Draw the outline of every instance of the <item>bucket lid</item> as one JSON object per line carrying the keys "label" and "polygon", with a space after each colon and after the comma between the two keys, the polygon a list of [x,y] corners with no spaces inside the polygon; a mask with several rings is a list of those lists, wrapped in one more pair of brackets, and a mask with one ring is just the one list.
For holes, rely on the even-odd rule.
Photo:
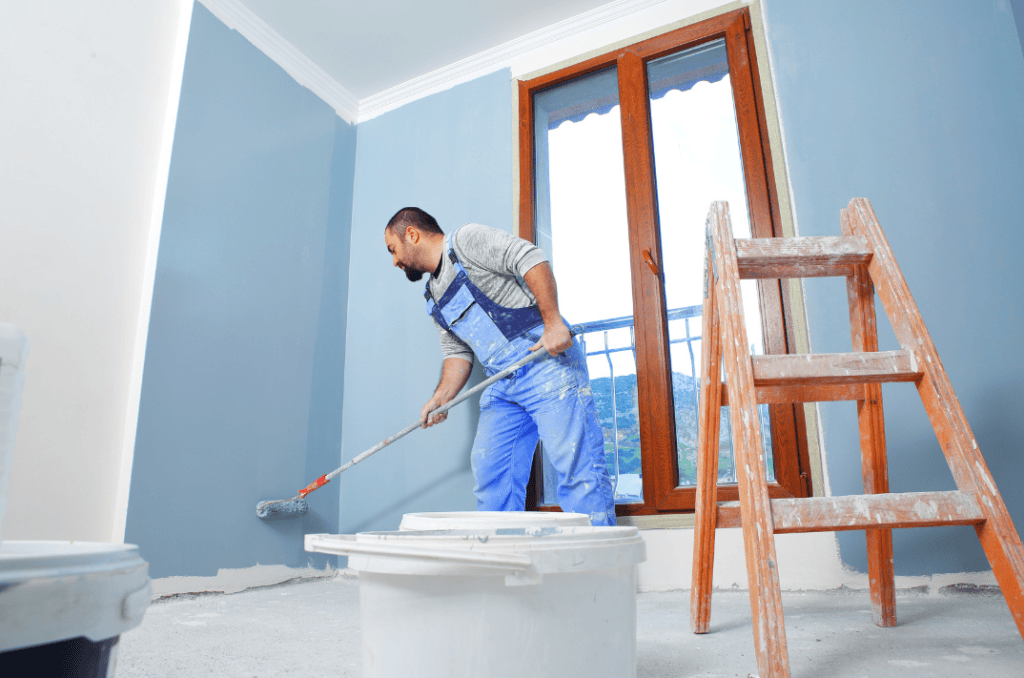
{"label": "bucket lid", "polygon": [[380,532],[370,532],[353,535],[306,535],[306,550],[349,556],[349,568],[364,572],[411,575],[480,576],[505,575],[508,585],[540,583],[544,574],[581,572],[634,565],[646,559],[644,542],[636,527],[605,527],[572,526],[568,527],[527,527]]}
{"label": "bucket lid", "polygon": [[83,636],[95,642],[117,636],[140,623],[150,600],[150,582],[147,563],[140,557],[136,545],[56,541],[6,541],[0,542],[0,627],[0,652]]}
{"label": "bucket lid", "polygon": [[464,512],[434,512],[408,513],[403,516],[399,529],[403,531],[412,530],[465,529],[487,529],[508,528],[590,526],[590,519],[586,514],[576,513],[532,511],[466,511]]}

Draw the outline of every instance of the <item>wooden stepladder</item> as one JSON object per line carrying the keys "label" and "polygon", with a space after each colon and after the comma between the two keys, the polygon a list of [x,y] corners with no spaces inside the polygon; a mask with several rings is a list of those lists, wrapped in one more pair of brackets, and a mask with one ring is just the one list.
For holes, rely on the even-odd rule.
{"label": "wooden stepladder", "polygon": [[[1024,547],[987,467],[896,261],[867,199],[856,198],[841,213],[842,237],[734,239],[726,202],[713,202],[708,218],[708,254],[703,329],[696,519],[690,623],[695,634],[708,632],[716,528],[742,526],[758,668],[761,678],[790,676],[774,538],[776,533],[866,529],[871,600],[876,625],[896,625],[891,528],[973,524],[1020,633],[1024,636]],[[857,402],[865,494],[856,496],[769,499],[757,409],[758,403],[798,403],[849,399]],[[846,276],[854,353],[751,356],[748,351],[739,279],[820,277]],[[915,382],[959,491],[889,494],[881,388],[882,382]],[[716,502],[720,407],[730,405],[740,502]],[[903,350],[879,353],[873,305],[876,288]]]}

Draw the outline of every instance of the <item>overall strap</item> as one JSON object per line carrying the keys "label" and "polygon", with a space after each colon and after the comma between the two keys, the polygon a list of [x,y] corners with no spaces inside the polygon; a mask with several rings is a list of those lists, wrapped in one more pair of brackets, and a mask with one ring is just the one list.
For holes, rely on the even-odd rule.
{"label": "overall strap", "polygon": [[469,282],[468,275],[459,261],[454,249],[453,237],[458,228],[451,233],[446,235],[444,241],[444,248],[456,271],[456,276],[445,291],[440,300],[435,302],[430,288],[431,276],[426,280],[424,295],[426,302],[427,311],[444,330],[450,331],[450,327],[440,311],[461,287]]}
{"label": "overall strap", "polygon": [[528,330],[542,323],[539,310],[536,305],[520,308],[508,308],[500,305],[492,300],[470,281],[468,274],[456,255],[452,241],[456,229],[450,236],[446,236],[447,254],[456,271],[456,275],[440,299],[435,302],[431,293],[429,279],[426,285],[425,292],[428,312],[444,330],[451,330],[441,311],[462,287],[467,287],[473,298],[502,334],[509,340],[516,338]]}

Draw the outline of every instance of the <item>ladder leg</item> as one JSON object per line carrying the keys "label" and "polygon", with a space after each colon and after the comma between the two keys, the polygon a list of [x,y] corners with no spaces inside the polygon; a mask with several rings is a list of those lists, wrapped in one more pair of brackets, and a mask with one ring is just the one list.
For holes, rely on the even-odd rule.
{"label": "ladder leg", "polygon": [[786,678],[790,675],[772,520],[760,434],[752,364],[748,351],[735,246],[726,203],[715,202],[709,216],[715,236],[714,248],[719,278],[719,308],[723,345],[723,361],[728,389],[739,490],[747,572],[753,622],[753,635],[760,678]]}
{"label": "ladder leg", "polygon": [[968,424],[922,319],[869,202],[857,197],[844,211],[854,233],[866,237],[874,252],[868,270],[891,321],[896,335],[903,348],[914,351],[923,373],[917,388],[959,490],[975,493],[986,520],[975,528],[1019,631],[1024,638],[1024,547]]}
{"label": "ladder leg", "polygon": [[743,391],[742,378],[734,373],[742,371],[733,366],[745,359],[750,366],[749,355],[738,355],[733,346],[728,346],[724,356],[727,381],[730,392],[730,410],[739,489],[746,564],[753,625],[753,633],[759,673],[762,678],[787,678],[790,674],[772,520],[766,482],[766,475],[756,412],[752,375],[746,392],[739,396]]}
{"label": "ladder leg", "polygon": [[[891,529],[869,529],[865,531],[867,548],[869,583],[874,623],[882,627],[896,627],[895,592]],[[877,385],[866,386],[866,400],[857,402],[860,431],[865,494],[888,493],[887,474],[878,472],[885,469],[884,431],[881,410],[881,387]]]}
{"label": "ladder leg", "polygon": [[691,629],[695,633],[707,633],[710,623],[717,506],[717,486],[721,405],[721,341],[713,268],[709,261],[706,266],[701,347],[701,373],[698,433],[697,477],[690,616]]}
{"label": "ladder leg", "polygon": [[[889,493],[887,461],[881,384],[864,385],[865,397],[857,402],[864,494]],[[896,627],[895,592],[891,529],[870,529],[865,532],[867,546],[869,585],[874,621],[880,627]],[[876,319],[874,308],[874,288],[865,266],[858,266],[847,280],[852,340],[852,350],[856,352],[878,352]],[[841,222],[844,235],[853,235],[848,213],[841,213]]]}

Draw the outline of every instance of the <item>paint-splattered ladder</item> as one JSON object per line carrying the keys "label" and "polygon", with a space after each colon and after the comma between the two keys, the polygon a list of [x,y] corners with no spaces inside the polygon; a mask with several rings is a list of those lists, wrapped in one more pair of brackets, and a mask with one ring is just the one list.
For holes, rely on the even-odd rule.
{"label": "paint-splattered ladder", "polygon": [[[708,218],[708,258],[703,338],[691,624],[694,633],[708,632],[716,527],[742,527],[743,532],[758,668],[762,678],[782,678],[790,675],[774,540],[774,533],[866,529],[871,600],[877,625],[896,625],[891,528],[973,524],[1019,630],[1024,637],[1024,548],[971,431],[919,313],[868,200],[857,197],[841,213],[842,237],[734,239],[726,202],[713,202]],[[857,400],[865,495],[843,497],[769,498],[757,410],[758,403],[798,403],[837,400]],[[821,276],[846,276],[854,354],[750,356],[748,350],[740,288],[742,278],[796,278]],[[914,381],[954,477],[958,491],[889,494],[881,388],[882,382]],[[720,406],[730,405],[740,502],[716,502]],[[879,353],[873,304],[876,287],[903,350]]]}

